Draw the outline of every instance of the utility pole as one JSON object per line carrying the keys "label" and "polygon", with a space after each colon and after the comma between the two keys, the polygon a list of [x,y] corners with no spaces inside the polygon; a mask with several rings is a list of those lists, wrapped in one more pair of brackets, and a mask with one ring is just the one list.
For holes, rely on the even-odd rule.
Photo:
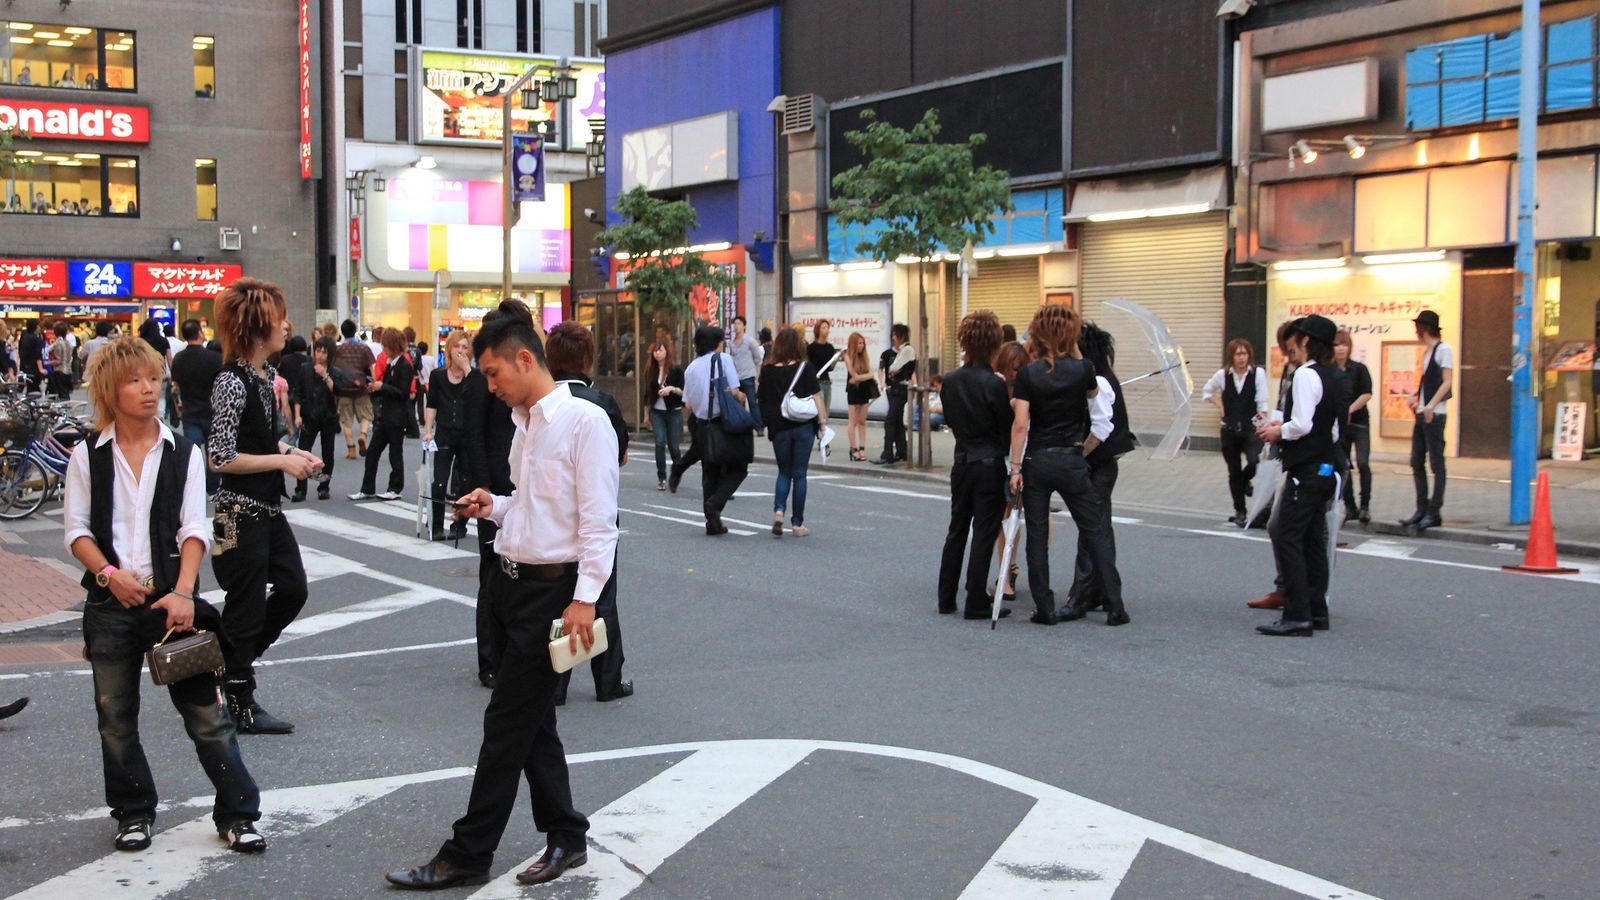
{"label": "utility pole", "polygon": [[1518,194],[1515,303],[1514,310],[1511,431],[1510,524],[1527,524],[1531,519],[1530,484],[1536,476],[1538,441],[1538,407],[1534,393],[1534,327],[1536,282],[1534,221],[1541,50],[1540,0],[1522,0],[1519,116],[1518,121]]}

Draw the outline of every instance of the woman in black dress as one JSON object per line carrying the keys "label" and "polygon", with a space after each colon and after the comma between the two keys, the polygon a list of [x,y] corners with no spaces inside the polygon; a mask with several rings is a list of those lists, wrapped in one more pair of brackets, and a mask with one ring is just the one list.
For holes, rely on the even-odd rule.
{"label": "woman in black dress", "polygon": [[864,462],[866,458],[867,415],[870,404],[879,394],[876,378],[872,370],[864,336],[857,331],[848,336],[846,350],[842,361],[847,378],[846,396],[848,409],[848,435],[850,451],[850,460]]}
{"label": "woman in black dress", "polygon": [[[1108,625],[1122,625],[1130,621],[1123,604],[1121,584],[1109,538],[1102,525],[1099,494],[1091,484],[1086,456],[1100,443],[1090,432],[1090,399],[1098,393],[1094,365],[1083,359],[1077,345],[1082,320],[1069,306],[1053,303],[1039,308],[1029,329],[1029,352],[1035,359],[1016,373],[1010,464],[1012,492],[1021,492],[1026,523],[1029,585],[1037,609],[1030,621],[1051,626],[1058,621],[1053,593],[1049,585],[1048,531],[1051,495],[1061,494],[1103,582]],[[1081,618],[1081,610],[1068,610],[1066,618]]]}

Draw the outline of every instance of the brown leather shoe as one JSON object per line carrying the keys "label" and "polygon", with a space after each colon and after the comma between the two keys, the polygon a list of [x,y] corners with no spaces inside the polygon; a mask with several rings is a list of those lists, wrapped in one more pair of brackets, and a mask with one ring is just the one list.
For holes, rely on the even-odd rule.
{"label": "brown leather shoe", "polygon": [[348,447],[346,459],[349,460],[353,460],[357,458],[357,452],[355,447]]}
{"label": "brown leather shoe", "polygon": [[1284,606],[1284,597],[1275,590],[1263,597],[1255,600],[1248,601],[1247,606],[1254,609],[1273,610],[1281,610]]}
{"label": "brown leather shoe", "polygon": [[554,880],[567,870],[582,867],[587,861],[587,850],[573,851],[560,848],[548,848],[543,856],[527,869],[516,876],[516,882],[525,885],[532,885],[544,883]]}

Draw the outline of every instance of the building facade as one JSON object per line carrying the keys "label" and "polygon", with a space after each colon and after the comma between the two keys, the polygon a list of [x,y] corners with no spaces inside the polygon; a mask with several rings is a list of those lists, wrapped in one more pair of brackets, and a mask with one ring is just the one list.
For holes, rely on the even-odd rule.
{"label": "building facade", "polygon": [[162,0],[112,0],[93,4],[18,4],[0,12],[0,127],[11,131],[13,159],[0,172],[0,314],[14,325],[25,319],[136,322],[149,315],[169,323],[192,317],[210,320],[213,294],[243,273],[282,285],[293,320],[309,324],[317,297],[316,182],[302,166],[303,152],[315,158],[315,141],[302,141],[315,109],[300,89],[301,42],[316,29],[301,29],[300,6],[313,25],[315,12],[308,4],[221,0],[201,6]]}

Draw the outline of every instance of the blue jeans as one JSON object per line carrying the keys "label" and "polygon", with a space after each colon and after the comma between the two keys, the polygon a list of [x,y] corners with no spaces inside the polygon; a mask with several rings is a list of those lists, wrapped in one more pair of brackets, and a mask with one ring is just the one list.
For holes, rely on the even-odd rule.
{"label": "blue jeans", "polygon": [[759,405],[756,401],[756,377],[740,379],[740,389],[747,399],[749,410],[755,421],[757,430],[765,427]]}
{"label": "blue jeans", "polygon": [[[185,437],[194,444],[196,450],[204,454],[206,446],[206,433],[209,429],[209,423],[205,424],[185,421],[182,426],[182,432]],[[207,461],[203,459],[206,483],[206,491],[208,495],[215,494],[220,486],[220,474],[213,471]]]}
{"label": "blue jeans", "polygon": [[792,487],[793,499],[792,525],[798,526],[803,525],[807,485],[807,468],[816,429],[816,425],[808,423],[773,435],[772,440],[778,471],[775,487],[774,512],[785,513]]}
{"label": "blue jeans", "polygon": [[[146,606],[126,609],[110,598],[85,605],[83,628],[92,672],[102,752],[106,802],[119,823],[154,819],[158,800],[151,770],[139,737],[140,677],[144,651],[161,639],[165,629],[165,612]],[[243,764],[236,738],[235,726],[218,694],[217,679],[208,672],[169,686],[171,700],[181,717],[201,763],[217,792],[212,817],[219,827],[260,819],[258,788]],[[196,626],[220,633],[220,615],[204,602],[196,604]]]}
{"label": "blue jeans", "polygon": [[675,465],[681,457],[679,442],[682,429],[682,421],[683,411],[681,407],[677,409],[650,409],[649,413],[654,440],[656,467],[659,482],[667,480],[668,474],[666,461],[669,450],[671,460]]}

